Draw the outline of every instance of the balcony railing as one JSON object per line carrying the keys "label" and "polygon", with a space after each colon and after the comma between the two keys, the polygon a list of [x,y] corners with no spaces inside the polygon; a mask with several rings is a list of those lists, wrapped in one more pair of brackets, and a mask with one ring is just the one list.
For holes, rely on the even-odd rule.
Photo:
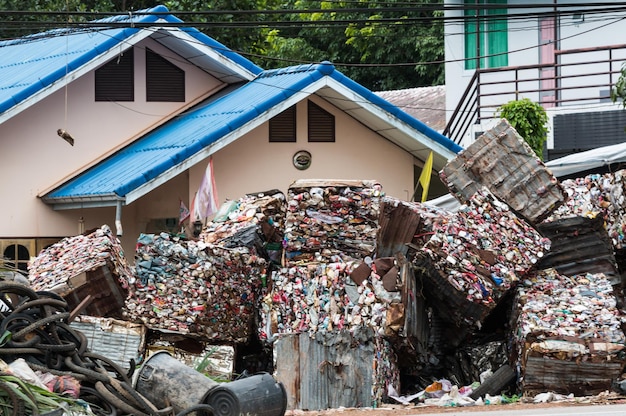
{"label": "balcony railing", "polygon": [[601,47],[561,50],[555,51],[555,63],[484,69],[479,69],[475,71],[457,107],[451,116],[442,134],[459,144],[472,125],[494,117],[499,107],[511,101],[527,98],[539,103],[546,108],[597,103],[610,102],[610,91],[619,77],[623,64],[626,60],[626,44]]}

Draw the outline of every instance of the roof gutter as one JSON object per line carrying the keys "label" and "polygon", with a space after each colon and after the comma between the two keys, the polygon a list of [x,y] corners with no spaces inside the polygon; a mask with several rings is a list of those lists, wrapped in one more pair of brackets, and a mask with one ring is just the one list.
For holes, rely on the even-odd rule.
{"label": "roof gutter", "polygon": [[53,210],[62,210],[88,208],[114,207],[118,207],[119,204],[125,204],[126,200],[124,197],[121,197],[114,193],[110,193],[108,194],[92,195],[88,196],[72,197],[53,197],[45,196],[41,197],[42,201],[47,204],[52,206]]}

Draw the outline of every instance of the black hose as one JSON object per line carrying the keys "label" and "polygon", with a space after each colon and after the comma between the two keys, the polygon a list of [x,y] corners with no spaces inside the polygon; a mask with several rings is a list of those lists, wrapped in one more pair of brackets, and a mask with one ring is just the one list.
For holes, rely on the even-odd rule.
{"label": "black hose", "polygon": [[183,416],[187,415],[192,412],[199,411],[207,411],[210,416],[214,415],[214,411],[213,407],[207,404],[197,404],[186,409],[179,413],[175,415],[178,416]]}
{"label": "black hose", "polygon": [[127,413],[131,414],[135,416],[151,416],[131,406],[127,403],[119,398],[113,393],[108,390],[106,386],[102,382],[98,381],[95,385],[97,391],[110,403],[117,408]]}

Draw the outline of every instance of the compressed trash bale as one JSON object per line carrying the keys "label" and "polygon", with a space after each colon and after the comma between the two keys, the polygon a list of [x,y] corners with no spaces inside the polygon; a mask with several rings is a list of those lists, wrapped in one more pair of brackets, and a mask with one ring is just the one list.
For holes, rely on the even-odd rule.
{"label": "compressed trash bale", "polygon": [[546,269],[526,278],[523,285],[518,286],[512,317],[514,359],[520,371],[520,383],[524,391],[530,394],[549,391],[565,394],[594,395],[611,388],[611,384],[619,376],[626,361],[625,338],[622,326],[626,321],[621,311],[617,308],[610,281],[602,273],[566,276],[553,269]]}
{"label": "compressed trash bale", "polygon": [[87,296],[91,296],[90,300],[83,310],[85,314],[98,317],[109,316],[118,316],[123,306],[127,293],[127,281],[134,279],[134,270],[129,266],[120,243],[106,224],[90,233],[65,238],[41,251],[29,264],[29,282],[34,290],[55,292],[65,298],[70,308],[76,308]]}
{"label": "compressed trash bale", "polygon": [[501,200],[505,202],[516,212],[532,224],[541,221],[566,201],[566,195],[558,180],[511,125],[505,119],[501,119],[497,125],[483,134],[447,164],[440,173],[440,178],[448,187],[451,193],[461,201],[466,201],[482,187],[486,187]]}
{"label": "compressed trash bale", "polygon": [[381,187],[376,181],[344,180],[299,180],[289,186],[287,199],[288,209],[285,222],[284,241],[286,258],[286,262],[333,261],[334,256],[346,259],[360,259],[373,254],[376,247],[376,237],[382,191]]}
{"label": "compressed trash bale", "polygon": [[455,215],[441,218],[433,223],[433,233],[422,249],[425,255],[416,255],[413,262],[425,284],[430,288],[429,294],[440,300],[437,306],[443,309],[444,315],[459,325],[476,324],[480,326],[480,322],[508,291],[517,284],[520,278],[533,269],[538,261],[550,247],[550,240],[540,235],[534,228],[511,212],[508,206],[499,200],[484,187],[473,195],[466,204],[462,205]]}
{"label": "compressed trash bale", "polygon": [[124,314],[128,319],[143,322],[149,329],[174,331],[197,336],[205,339],[232,342],[248,341],[251,334],[261,289],[265,278],[267,262],[250,248],[227,249],[199,241],[187,240],[181,237],[162,233],[140,235],[137,246],[136,259],[137,278],[129,283],[129,296],[126,301]]}
{"label": "compressed trash bale", "polygon": [[[282,242],[284,224],[286,212],[286,199],[283,193],[276,190],[248,194],[237,200],[226,201],[220,208],[213,219],[204,226],[198,238],[202,241],[230,248],[235,247],[256,245],[260,248],[271,251],[277,249],[267,246],[272,244],[276,246]],[[278,249],[282,248],[278,245]]]}
{"label": "compressed trash bale", "polygon": [[310,333],[331,331],[336,329],[354,331],[365,326],[373,329],[382,334],[385,330],[387,311],[390,304],[401,302],[401,292],[388,292],[383,286],[382,276],[378,275],[374,269],[369,269],[362,281],[358,284],[349,277],[359,262],[354,261],[350,263],[339,262],[331,263],[310,263],[306,265],[281,268],[271,272],[272,290],[263,298],[261,309],[260,339],[270,343],[283,334],[308,332]]}
{"label": "compressed trash bale", "polygon": [[626,170],[621,170],[604,174],[591,174],[581,178],[569,179],[562,181],[562,186],[568,196],[566,203],[553,212],[545,221],[552,221],[559,219],[576,216],[585,217],[601,217],[604,221],[607,232],[616,250],[626,247]]}

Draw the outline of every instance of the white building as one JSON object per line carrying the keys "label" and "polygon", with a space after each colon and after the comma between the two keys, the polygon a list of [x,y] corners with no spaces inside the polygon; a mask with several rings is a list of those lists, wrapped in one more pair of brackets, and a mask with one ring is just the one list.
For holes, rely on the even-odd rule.
{"label": "white building", "polygon": [[625,141],[626,112],[610,100],[610,90],[617,80],[626,56],[626,43],[622,37],[626,30],[626,11],[617,1],[613,7],[595,2],[552,0],[541,0],[530,3],[518,0],[446,0],[445,52],[446,60],[446,111],[448,123],[444,134],[464,146],[493,124],[494,111],[501,105],[513,100],[524,98],[541,103],[548,112],[550,121],[546,155],[551,159],[576,152]]}

